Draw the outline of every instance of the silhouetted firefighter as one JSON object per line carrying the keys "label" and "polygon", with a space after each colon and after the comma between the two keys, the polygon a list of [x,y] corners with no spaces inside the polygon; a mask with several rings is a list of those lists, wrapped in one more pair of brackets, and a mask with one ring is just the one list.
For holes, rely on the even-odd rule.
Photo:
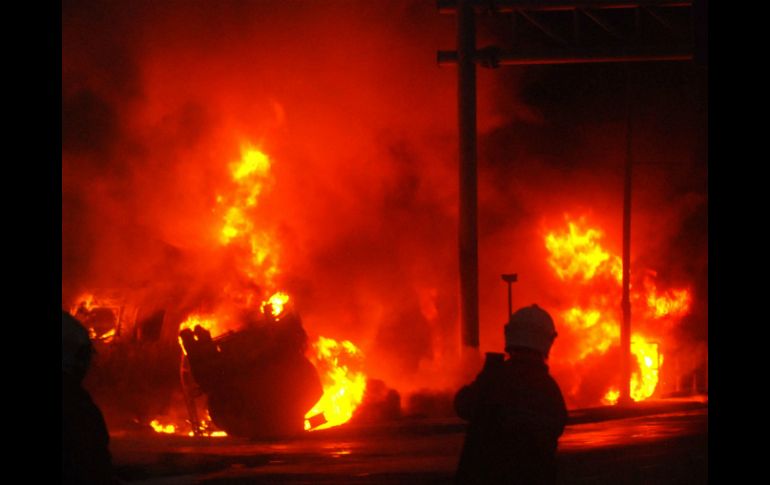
{"label": "silhouetted firefighter", "polygon": [[506,352],[510,355],[506,361],[504,354],[488,353],[484,367],[473,383],[462,388],[455,397],[455,409],[458,415],[469,422],[468,429],[456,476],[457,483],[502,484],[554,484],[556,479],[555,460],[558,439],[566,425],[567,413],[562,394],[557,384],[549,374],[546,362],[556,331],[550,315],[535,304],[521,309],[511,315],[505,329]]}
{"label": "silhouetted firefighter", "polygon": [[249,322],[245,329],[213,340],[209,332],[199,326],[181,331],[180,336],[189,361],[192,376],[208,398],[209,414],[215,425],[231,435],[256,438],[286,437],[304,431],[304,414],[322,397],[323,391],[316,369],[305,357],[307,338],[299,316],[293,313],[284,315],[278,320],[267,311],[259,320]]}
{"label": "silhouetted firefighter", "polygon": [[109,448],[109,434],[102,413],[81,384],[90,366],[93,350],[88,331],[70,314],[62,312],[62,484],[98,485],[119,483],[113,473]]}

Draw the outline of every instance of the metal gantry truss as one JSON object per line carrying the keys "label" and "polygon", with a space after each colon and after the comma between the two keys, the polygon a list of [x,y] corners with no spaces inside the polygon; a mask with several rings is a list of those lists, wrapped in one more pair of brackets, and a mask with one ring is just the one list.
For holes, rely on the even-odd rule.
{"label": "metal gantry truss", "polygon": [[[506,65],[517,65],[686,60],[692,59],[695,39],[692,17],[692,1],[670,0],[595,0],[591,1],[535,0],[467,0],[475,15],[504,15],[508,17],[509,28],[506,45],[481,47],[474,53],[474,63],[484,67],[493,68]],[[438,0],[439,12],[447,14],[457,14],[457,5],[463,0]],[[439,65],[458,63],[458,51],[438,51]]]}

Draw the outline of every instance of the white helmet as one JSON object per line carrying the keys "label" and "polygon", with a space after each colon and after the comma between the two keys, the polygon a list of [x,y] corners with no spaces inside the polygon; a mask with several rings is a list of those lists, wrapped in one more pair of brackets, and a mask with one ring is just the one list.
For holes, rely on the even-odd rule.
{"label": "white helmet", "polygon": [[524,347],[536,350],[542,353],[544,357],[548,356],[552,344],[557,334],[553,320],[547,312],[535,304],[520,309],[511,315],[508,323],[504,327],[506,351],[513,347]]}

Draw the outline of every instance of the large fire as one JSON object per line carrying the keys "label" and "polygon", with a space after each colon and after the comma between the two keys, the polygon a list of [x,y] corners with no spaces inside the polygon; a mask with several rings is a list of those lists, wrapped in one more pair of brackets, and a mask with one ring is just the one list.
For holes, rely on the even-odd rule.
{"label": "large fire", "polygon": [[244,263],[241,269],[251,279],[258,283],[274,286],[278,270],[278,261],[279,247],[269,231],[257,226],[254,211],[258,205],[259,197],[271,181],[270,171],[271,167],[271,160],[265,153],[245,142],[241,149],[241,159],[229,165],[233,186],[230,194],[217,196],[217,204],[221,206],[223,223],[219,233],[219,242],[225,246],[237,243],[244,245],[250,253],[250,260]]}
{"label": "large fire", "polygon": [[[619,257],[603,247],[601,243],[604,233],[600,228],[589,227],[584,217],[574,220],[567,217],[567,230],[553,230],[546,233],[544,241],[549,254],[547,261],[560,281],[573,285],[577,289],[590,289],[589,293],[582,291],[572,291],[580,301],[559,313],[562,321],[577,337],[575,347],[564,350],[568,362],[580,362],[591,356],[606,354],[610,348],[619,344],[620,330],[620,286],[622,282],[622,263]],[[631,285],[633,309],[634,329],[631,338],[631,350],[636,362],[630,378],[631,398],[635,401],[645,400],[654,394],[659,380],[663,357],[661,350],[663,336],[655,329],[660,329],[659,321],[673,322],[689,313],[691,298],[690,290],[685,288],[660,291],[653,282],[654,272],[648,272],[641,285],[641,291]],[[620,394],[618,386],[613,385],[605,392],[602,402],[606,404],[617,404]],[[643,332],[635,329],[644,328]]]}
{"label": "large fire", "polygon": [[546,235],[545,244],[549,252],[548,263],[562,280],[580,277],[581,281],[588,281],[598,275],[605,276],[612,276],[621,282],[622,276],[622,263],[619,257],[611,254],[600,245],[599,241],[604,235],[601,230],[592,228],[582,229],[582,221],[577,222],[568,222],[568,232],[559,234],[551,232]]}
{"label": "large fire", "polygon": [[[255,286],[244,289],[225,288],[225,293],[243,310],[258,311],[273,318],[278,325],[289,302],[289,295],[283,291],[273,291],[272,295],[257,304],[260,300],[254,287],[275,287],[275,278],[279,273],[277,252],[280,248],[269,232],[257,227],[253,211],[257,207],[260,196],[270,181],[271,160],[267,155],[249,144],[244,144],[241,150],[241,159],[229,165],[233,186],[230,194],[217,196],[217,202],[222,213],[222,223],[219,233],[219,243],[223,246],[236,246],[247,251],[250,257],[242,259],[240,270]],[[310,349],[308,357],[318,370],[323,388],[323,397],[306,413],[305,430],[318,430],[340,425],[350,420],[357,406],[361,403],[366,386],[366,376],[362,370],[363,354],[353,343],[347,340],[341,342],[320,336]],[[237,318],[230,318],[227,311],[221,313],[192,313],[179,325],[179,331],[200,326],[209,332],[214,339],[229,331],[236,331]],[[156,419],[151,425],[158,433],[170,433],[181,432],[182,425],[160,425]],[[215,435],[205,432],[206,437]]]}

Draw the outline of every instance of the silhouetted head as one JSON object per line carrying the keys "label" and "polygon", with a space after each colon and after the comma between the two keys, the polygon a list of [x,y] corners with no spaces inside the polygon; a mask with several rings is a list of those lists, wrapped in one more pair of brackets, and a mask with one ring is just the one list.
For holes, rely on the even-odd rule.
{"label": "silhouetted head", "polygon": [[80,380],[84,378],[88,370],[93,352],[93,348],[89,336],[88,332],[80,322],[68,313],[62,311],[62,372]]}
{"label": "silhouetted head", "polygon": [[535,304],[522,308],[511,315],[509,321],[504,328],[506,352],[512,353],[519,349],[536,350],[543,358],[547,359],[553,342],[557,335],[553,320],[547,312]]}

